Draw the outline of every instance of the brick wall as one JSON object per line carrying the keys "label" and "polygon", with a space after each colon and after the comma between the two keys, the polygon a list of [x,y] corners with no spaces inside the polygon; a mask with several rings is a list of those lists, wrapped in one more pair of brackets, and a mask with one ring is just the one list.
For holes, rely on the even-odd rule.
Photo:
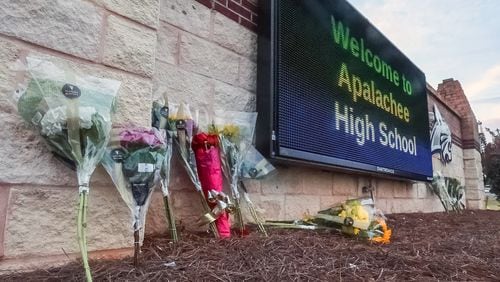
{"label": "brick wall", "polygon": [[234,21],[251,30],[255,32],[257,31],[258,18],[257,13],[257,0],[195,0],[209,8],[214,10],[224,15]]}
{"label": "brick wall", "polygon": [[471,107],[463,90],[459,81],[452,79],[447,79],[438,85],[437,93],[444,101],[460,115],[462,132],[462,142],[465,149],[477,149],[479,152],[479,138],[477,121]]}

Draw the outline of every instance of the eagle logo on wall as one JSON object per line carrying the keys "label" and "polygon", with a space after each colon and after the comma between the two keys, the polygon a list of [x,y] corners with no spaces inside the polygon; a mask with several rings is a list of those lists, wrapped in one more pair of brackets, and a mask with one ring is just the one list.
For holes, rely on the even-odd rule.
{"label": "eagle logo on wall", "polygon": [[437,106],[434,104],[433,110],[434,112],[434,122],[431,133],[431,148],[432,154],[440,152],[441,162],[444,164],[450,163],[452,160],[452,138],[451,131],[448,125],[444,120]]}

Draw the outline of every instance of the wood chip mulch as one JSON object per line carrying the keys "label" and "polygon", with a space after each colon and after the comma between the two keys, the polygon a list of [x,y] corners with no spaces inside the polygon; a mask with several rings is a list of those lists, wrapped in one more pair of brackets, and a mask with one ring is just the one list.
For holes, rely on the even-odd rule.
{"label": "wood chip mulch", "polygon": [[[145,238],[140,268],[134,269],[129,258],[113,261],[91,261],[91,267],[95,281],[281,281],[435,281],[442,280],[465,281],[500,281],[500,211],[467,211],[461,214],[434,213],[394,214],[388,216],[388,226],[394,230],[390,245],[376,245],[345,236],[337,232],[296,230],[270,229],[270,236],[266,238],[255,232],[245,237],[218,241],[205,234],[181,233],[182,241],[174,245],[166,238]],[[75,262],[62,267],[0,276],[0,281],[84,281],[83,267]]]}

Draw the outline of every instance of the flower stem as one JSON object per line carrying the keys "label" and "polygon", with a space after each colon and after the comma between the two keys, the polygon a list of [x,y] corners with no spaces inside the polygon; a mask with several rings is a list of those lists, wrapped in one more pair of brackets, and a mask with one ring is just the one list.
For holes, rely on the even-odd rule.
{"label": "flower stem", "polygon": [[136,267],[137,268],[139,264],[138,259],[139,261],[140,245],[140,233],[139,235],[140,230],[136,229],[135,231],[134,229],[134,267]]}
{"label": "flower stem", "polygon": [[237,222],[238,222],[240,230],[240,236],[243,236],[244,232],[244,222],[241,210],[240,199],[238,198],[234,198],[235,210],[236,214],[235,214]]}
{"label": "flower stem", "polygon": [[176,228],[175,218],[173,212],[170,202],[170,197],[167,195],[163,197],[166,215],[168,221],[171,238],[174,243],[179,241],[178,240],[178,236]]}
{"label": "flower stem", "polygon": [[79,194],[79,205],[77,221],[77,232],[80,250],[84,267],[86,279],[87,282],[92,282],[92,277],[88,261],[87,247],[86,240],[86,223],[87,199],[88,195],[86,191]]}

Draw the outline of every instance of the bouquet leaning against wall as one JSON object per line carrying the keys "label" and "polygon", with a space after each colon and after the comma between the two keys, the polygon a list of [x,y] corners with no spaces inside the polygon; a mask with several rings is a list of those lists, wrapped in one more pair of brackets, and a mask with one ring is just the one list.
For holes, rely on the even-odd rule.
{"label": "bouquet leaning against wall", "polygon": [[166,149],[162,168],[160,172],[161,180],[161,190],[162,190],[165,212],[171,239],[174,243],[178,241],[178,236],[174,213],[171,201],[170,188],[169,190],[170,180],[171,161],[173,141],[171,132],[167,130],[168,121],[170,112],[167,98],[165,94],[162,101],[154,101],[152,107],[152,126],[157,129],[165,132]]}
{"label": "bouquet leaning against wall", "polygon": [[86,225],[88,198],[90,190],[89,184],[91,176],[103,155],[109,140],[109,133],[111,129],[111,114],[114,107],[115,98],[120,86],[120,81],[100,78],[77,72],[64,64],[57,64],[45,59],[34,57],[27,57],[25,67],[23,71],[23,81],[18,83],[24,87],[16,92],[15,98],[19,115],[39,133],[55,156],[64,162],[76,171],[78,183],[79,202],[78,206],[77,229],[79,244],[86,276],[88,282],[92,280],[87,256]]}
{"label": "bouquet leaning against wall", "polygon": [[243,191],[243,197],[259,229],[263,234],[267,235],[261,220],[258,216],[246,190],[241,180],[242,171],[241,169],[247,155],[248,151],[252,148],[252,144],[257,114],[256,112],[247,112],[225,111],[217,110],[215,113],[215,118],[212,130],[218,134],[220,145],[222,168],[229,185],[234,206],[236,220],[239,226],[239,230],[240,234],[245,234],[245,228],[241,208],[241,198],[240,187]]}
{"label": "bouquet leaning against wall", "polygon": [[132,216],[132,226],[134,233],[134,265],[138,267],[138,258],[144,235],[144,228],[147,211],[150,203],[153,190],[159,184],[160,174],[164,161],[166,146],[164,135],[155,128],[128,127],[128,128],[115,129],[113,136],[106,153],[103,158],[103,165],[111,177],[122,198],[129,208]]}
{"label": "bouquet leaning against wall", "polygon": [[217,216],[213,213],[207,201],[206,195],[203,189],[202,179],[199,177],[197,160],[193,146],[193,137],[198,134],[200,126],[198,120],[198,118],[193,118],[189,105],[184,103],[179,104],[169,103],[169,118],[167,124],[168,135],[172,137],[173,143],[180,157],[181,162],[194,186],[199,196],[204,212],[199,221],[200,226],[208,224],[210,230],[216,238],[221,238],[215,222],[217,220]]}

